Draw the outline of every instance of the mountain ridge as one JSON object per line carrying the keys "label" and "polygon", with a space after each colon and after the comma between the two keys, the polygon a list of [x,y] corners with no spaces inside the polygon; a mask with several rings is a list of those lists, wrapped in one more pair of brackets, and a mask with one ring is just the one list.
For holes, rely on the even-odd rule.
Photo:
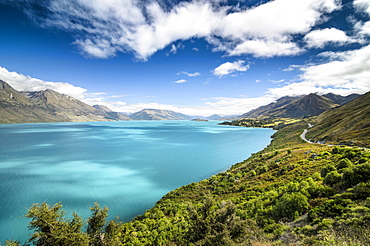
{"label": "mountain ridge", "polygon": [[288,96],[280,98],[273,102],[267,105],[262,106],[252,110],[238,117],[238,119],[249,118],[263,119],[268,118],[303,118],[307,117],[316,116],[329,109],[337,107],[351,101],[360,96],[359,94],[353,94],[346,96],[337,95],[332,93],[321,95],[315,93],[311,93],[311,94],[292,97]]}
{"label": "mountain ridge", "polygon": [[32,123],[55,122],[78,122],[97,121],[120,120],[126,118],[117,112],[116,118],[105,112],[103,112],[74,98],[57,92],[50,89],[40,91],[28,92],[20,92],[11,87],[9,84],[4,81],[0,80],[0,114],[1,116],[0,123]]}
{"label": "mountain ridge", "polygon": [[150,109],[144,109],[140,111],[129,115],[131,119],[136,120],[189,120],[193,118],[193,117],[170,110]]}
{"label": "mountain ridge", "polygon": [[370,92],[368,92],[363,95],[341,106],[324,112],[317,117],[315,125],[309,129],[307,135],[309,139],[313,139],[315,141],[320,141],[350,145],[355,145],[368,147],[370,146],[370,142],[367,136],[370,136]]}

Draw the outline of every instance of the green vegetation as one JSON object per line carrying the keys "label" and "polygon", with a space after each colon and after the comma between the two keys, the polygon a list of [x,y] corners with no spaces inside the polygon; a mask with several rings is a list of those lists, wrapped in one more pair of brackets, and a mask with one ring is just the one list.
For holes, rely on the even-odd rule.
{"label": "green vegetation", "polygon": [[301,120],[296,119],[286,118],[271,118],[259,119],[249,118],[246,118],[242,119],[229,122],[224,122],[219,124],[222,125],[240,126],[247,127],[254,127],[273,128],[277,128],[300,121]]}
{"label": "green vegetation", "polygon": [[331,144],[338,144],[354,146],[370,147],[370,91],[362,96],[342,106],[325,112],[318,116],[313,128],[308,131],[307,138],[317,140],[324,141]]}
{"label": "green vegetation", "polygon": [[[166,195],[152,208],[130,222],[106,221],[108,209],[99,207],[97,203],[91,209],[91,216],[85,222],[77,215],[67,216],[62,210],[62,204],[49,205],[45,203],[33,205],[26,216],[31,219],[30,228],[33,232],[28,243],[35,245],[355,245],[370,245],[370,150],[353,147],[328,146],[306,143],[298,137],[306,126],[308,122],[302,121],[284,127],[275,133],[273,142],[264,150],[254,154],[248,159],[231,167],[228,171],[220,173],[200,182],[187,185],[170,192]],[[7,241],[5,245],[22,245],[15,241]]]}

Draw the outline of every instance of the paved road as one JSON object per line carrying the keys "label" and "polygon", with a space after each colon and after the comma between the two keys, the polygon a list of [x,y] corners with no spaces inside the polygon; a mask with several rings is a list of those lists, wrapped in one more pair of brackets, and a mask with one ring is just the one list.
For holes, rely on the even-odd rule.
{"label": "paved road", "polygon": [[308,143],[312,143],[311,144],[315,142],[312,142],[306,139],[306,136],[305,136],[308,131],[307,129],[304,129],[303,133],[300,135],[301,139],[302,139]]}
{"label": "paved road", "polygon": [[[306,142],[312,144],[324,144],[326,143],[324,141],[320,142],[321,141],[315,142],[313,142],[309,140],[306,138],[306,134],[308,131],[308,129],[304,129],[303,133],[300,135],[301,139],[302,139]],[[370,148],[354,146],[347,146],[350,147],[356,147],[362,149],[370,149]],[[313,125],[309,123],[308,122],[308,127],[310,128],[314,126],[315,125]],[[339,145],[338,145],[326,144],[328,146],[341,146]]]}
{"label": "paved road", "polygon": [[[308,131],[308,129],[304,129],[303,133],[300,135],[301,139],[302,139],[308,143],[314,143],[316,142],[312,142],[307,139],[306,138],[306,134]],[[313,125],[309,123],[308,122],[308,127],[311,128],[314,126],[315,125]]]}

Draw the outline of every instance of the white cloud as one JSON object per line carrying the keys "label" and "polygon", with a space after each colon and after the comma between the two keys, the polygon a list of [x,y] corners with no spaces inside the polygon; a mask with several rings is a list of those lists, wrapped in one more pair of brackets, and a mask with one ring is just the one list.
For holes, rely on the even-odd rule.
{"label": "white cloud", "polygon": [[211,4],[205,1],[195,1],[193,2],[184,2],[180,3],[167,12],[157,3],[153,2],[145,8],[149,15],[151,22],[137,26],[135,30],[127,36],[129,37],[127,44],[136,52],[138,57],[145,60],[155,52],[162,49],[171,43],[177,40],[185,40],[194,37],[204,37],[210,35],[217,25],[218,21],[223,16],[223,11],[219,11],[215,12]]}
{"label": "white cloud", "polygon": [[[226,5],[224,1],[198,0],[182,1],[172,6],[167,5],[165,9],[157,1],[123,0],[51,0],[43,3],[50,11],[46,18],[36,15],[36,10],[33,17],[37,19],[44,27],[58,27],[72,32],[76,39],[75,43],[84,54],[99,58],[107,58],[113,56],[118,52],[133,52],[138,59],[146,60],[156,52],[175,42],[195,38],[204,38],[212,44],[216,50],[226,51],[230,55],[238,55],[251,54],[257,57],[288,56],[297,54],[303,51],[298,45],[292,42],[292,36],[298,34],[304,34],[310,31],[312,27],[321,22],[325,21],[325,14],[340,8],[339,0],[277,0],[268,2],[249,9],[235,8]],[[176,51],[179,47],[172,45],[172,51]]]}
{"label": "white cloud", "polygon": [[285,82],[285,80],[283,79],[279,80],[269,80],[269,82],[277,84]]}
{"label": "white cloud", "polygon": [[367,13],[370,17],[370,2],[367,0],[354,0],[353,5],[354,3],[354,5],[358,11],[361,11]]}
{"label": "white cloud", "polygon": [[361,48],[361,49],[343,52],[326,52],[325,55],[330,58],[328,62],[316,65],[309,65],[301,68],[300,82],[295,82],[288,85],[269,89],[268,92],[279,97],[287,95],[298,95],[303,93],[306,94],[316,92],[320,92],[325,93],[332,92],[337,94],[346,95],[353,93],[364,93],[370,91],[370,45]]}
{"label": "white cloud", "polygon": [[357,37],[360,43],[363,43],[364,41],[363,39],[367,36],[369,36],[370,34],[370,21],[366,21],[368,22],[357,22],[355,25],[355,29],[357,32]]}
{"label": "white cloud", "polygon": [[272,102],[277,99],[272,95],[264,95],[266,96],[258,97],[254,98],[250,97],[231,98],[221,97],[212,98],[212,101],[206,102],[204,106],[200,108],[209,114],[206,115],[216,114],[223,115],[240,115],[260,106],[266,105]]}
{"label": "white cloud", "polygon": [[191,73],[183,71],[176,74],[179,75],[184,74],[190,77],[194,77],[199,76],[202,74],[198,72]]}
{"label": "white cloud", "polygon": [[96,39],[92,40],[90,39],[86,39],[84,40],[77,40],[73,43],[77,45],[78,45],[83,52],[83,54],[87,54],[87,55],[92,57],[104,59],[107,58],[114,56],[117,50],[117,48],[113,47],[109,41],[104,39]]}
{"label": "white cloud", "polygon": [[322,17],[321,14],[331,12],[339,8],[337,1],[325,0],[302,0],[298,1],[294,0],[274,0],[253,8],[238,12],[227,14],[219,25],[218,31],[221,35],[226,37],[243,38],[246,36],[260,38],[285,39],[286,35],[297,34],[308,32],[312,26],[319,22]]}
{"label": "white cloud", "polygon": [[[370,21],[362,22],[364,21],[356,21],[358,22],[354,23],[354,28],[356,32],[357,30],[357,36],[358,40],[360,43],[364,43],[367,42],[363,39],[370,35]],[[358,12],[363,12],[367,14],[370,18],[370,2],[367,0],[355,0],[353,3],[354,6]]]}
{"label": "white cloud", "polygon": [[292,64],[293,65],[289,65],[289,67],[284,69],[281,70],[285,72],[290,72],[300,68],[302,67],[302,65],[298,65]]}
{"label": "white cloud", "polygon": [[240,61],[231,62],[227,62],[222,64],[213,70],[214,75],[221,77],[231,74],[238,71],[246,71],[249,69],[249,65],[242,65],[246,62],[245,61],[239,60]]}
{"label": "white cloud", "polygon": [[337,28],[327,28],[325,29],[312,31],[305,36],[304,40],[309,48],[321,48],[325,46],[326,44],[331,43],[343,44],[351,41],[351,40],[346,34],[344,31],[336,29]]}
{"label": "white cloud", "polygon": [[186,81],[188,80],[182,79],[172,82],[178,84],[184,83],[188,82]]}
{"label": "white cloud", "polygon": [[237,45],[233,50],[228,51],[230,55],[235,56],[243,55],[248,54],[252,54],[256,57],[267,57],[282,56],[286,56],[297,55],[303,52],[304,50],[298,47],[297,44],[290,42],[283,42],[271,40],[259,39],[253,40],[247,40],[242,43]]}
{"label": "white cloud", "polygon": [[72,84],[61,82],[49,82],[34,78],[15,72],[9,72],[5,67],[0,67],[0,79],[8,83],[15,89],[19,91],[37,91],[41,90],[50,89],[54,90],[60,93],[68,95],[79,99],[83,99],[87,90],[83,88],[74,86]]}

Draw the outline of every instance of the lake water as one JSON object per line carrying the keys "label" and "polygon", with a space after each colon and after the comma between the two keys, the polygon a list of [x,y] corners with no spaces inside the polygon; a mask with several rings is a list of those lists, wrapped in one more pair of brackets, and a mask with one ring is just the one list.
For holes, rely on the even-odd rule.
{"label": "lake water", "polygon": [[216,122],[170,121],[125,121],[117,122],[21,124],[0,125],[0,242],[10,239],[27,239],[30,232],[27,227],[29,220],[23,216],[33,203],[41,203],[45,201],[51,204],[62,201],[65,210],[69,212],[75,211],[86,219],[90,214],[89,208],[97,201],[102,206],[108,206],[111,220],[118,216],[121,220],[127,221],[149,209],[166,193],[181,186],[207,178],[249,157],[253,153],[263,149],[270,141],[274,130],[268,129],[235,127],[218,125]]}

